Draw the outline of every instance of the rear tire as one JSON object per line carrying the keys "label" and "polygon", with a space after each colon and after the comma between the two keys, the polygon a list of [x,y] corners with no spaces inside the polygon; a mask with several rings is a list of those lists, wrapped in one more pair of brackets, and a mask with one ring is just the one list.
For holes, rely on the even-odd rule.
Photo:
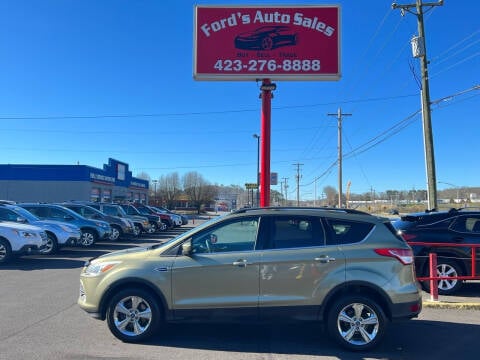
{"label": "rear tire", "polygon": [[121,291],[112,297],[107,309],[107,322],[110,330],[115,337],[125,342],[140,342],[150,337],[157,331],[162,319],[160,308],[155,297],[148,291],[141,289],[128,288]]}
{"label": "rear tire", "polygon": [[2,264],[6,263],[10,261],[12,257],[12,252],[10,244],[6,239],[2,238],[0,238],[0,264]]}
{"label": "rear tire", "polygon": [[355,351],[362,351],[370,349],[378,345],[378,344],[385,335],[388,321],[381,307],[375,301],[363,296],[360,295],[356,296],[348,296],[339,300],[331,306],[327,315],[327,330],[330,336],[344,348]]}

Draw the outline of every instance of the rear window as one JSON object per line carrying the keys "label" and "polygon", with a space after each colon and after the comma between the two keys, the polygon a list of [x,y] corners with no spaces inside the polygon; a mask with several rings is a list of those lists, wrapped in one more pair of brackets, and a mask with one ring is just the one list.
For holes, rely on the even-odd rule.
{"label": "rear window", "polygon": [[348,244],[361,242],[370,232],[373,228],[375,224],[364,222],[360,222],[348,220],[338,219],[327,219],[326,221],[329,228],[330,228],[331,238],[329,241],[331,245],[340,244]]}

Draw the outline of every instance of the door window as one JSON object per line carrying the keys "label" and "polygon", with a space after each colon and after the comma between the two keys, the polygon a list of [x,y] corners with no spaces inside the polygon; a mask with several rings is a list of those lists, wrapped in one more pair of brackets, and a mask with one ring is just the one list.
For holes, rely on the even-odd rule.
{"label": "door window", "polygon": [[0,208],[0,220],[16,222],[19,216],[20,215],[18,215],[12,211],[4,208]]}
{"label": "door window", "polygon": [[246,218],[236,219],[208,229],[194,235],[192,239],[192,254],[209,253],[215,253],[239,251],[247,251],[254,250],[256,241],[259,222],[258,217],[250,217]]}
{"label": "door window", "polygon": [[452,230],[459,232],[466,233],[473,233],[480,234],[480,217],[478,216],[471,215],[465,216],[459,216],[456,220],[454,224],[452,226]]}

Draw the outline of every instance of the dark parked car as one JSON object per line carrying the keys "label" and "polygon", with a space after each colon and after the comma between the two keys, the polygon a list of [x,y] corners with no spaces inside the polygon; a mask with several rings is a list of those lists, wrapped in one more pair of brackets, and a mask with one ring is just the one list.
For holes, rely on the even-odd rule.
{"label": "dark parked car", "polygon": [[61,203],[61,205],[74,211],[79,214],[88,219],[101,220],[106,222],[110,224],[111,229],[111,233],[108,240],[116,241],[120,239],[128,236],[133,235],[134,229],[133,222],[129,219],[124,219],[116,216],[112,216],[104,213],[99,210],[84,204],[78,203]]}
{"label": "dark parked car", "polygon": [[178,213],[175,212],[163,207],[159,206],[156,206],[154,207],[160,211],[161,211],[165,212],[169,214],[180,216],[181,220],[181,225],[185,225],[188,224],[189,219],[188,216]]}
{"label": "dark parked car", "polygon": [[143,214],[134,206],[130,204],[119,204],[124,210],[128,215],[142,216],[147,218],[149,222],[150,226],[148,233],[154,233],[158,231],[162,231],[166,229],[166,225],[164,224],[159,216],[151,214]]}
{"label": "dark parked car", "polygon": [[271,50],[283,46],[296,45],[297,41],[297,34],[292,32],[288,26],[266,26],[255,29],[254,31],[242,33],[235,37],[235,46],[237,49],[254,50]]}
{"label": "dark parked car", "polygon": [[[465,209],[452,209],[448,211],[414,213],[403,216],[392,224],[399,231],[400,235],[408,242],[446,243],[464,246],[413,245],[417,276],[424,277],[429,277],[429,253],[437,253],[437,275],[448,277],[467,276],[472,275],[472,249],[467,245],[474,244],[480,244],[480,211]],[[438,293],[444,295],[453,294],[461,288],[463,280],[454,279],[438,280]],[[480,248],[476,249],[476,276],[480,275]],[[422,282],[425,288],[429,289],[429,281]]]}
{"label": "dark parked car", "polygon": [[111,203],[105,203],[96,202],[92,203],[88,203],[88,205],[108,215],[124,218],[130,219],[133,223],[133,235],[138,236],[142,233],[148,233],[150,229],[150,224],[147,217],[142,216],[138,215],[128,215],[125,211],[120,205]]}
{"label": "dark parked car", "polygon": [[59,221],[73,224],[80,228],[81,232],[82,232],[79,244],[85,247],[91,246],[98,240],[108,239],[111,233],[110,225],[106,222],[99,220],[94,220],[88,219],[75,212],[63,206],[54,204],[32,203],[20,203],[17,205],[32,213],[43,220],[46,219]]}
{"label": "dark parked car", "polygon": [[135,206],[140,213],[145,216],[152,215],[159,216],[161,220],[162,225],[160,228],[162,231],[171,229],[174,227],[174,223],[171,216],[166,213],[161,212],[154,209],[152,207],[141,204],[136,203],[132,205]]}

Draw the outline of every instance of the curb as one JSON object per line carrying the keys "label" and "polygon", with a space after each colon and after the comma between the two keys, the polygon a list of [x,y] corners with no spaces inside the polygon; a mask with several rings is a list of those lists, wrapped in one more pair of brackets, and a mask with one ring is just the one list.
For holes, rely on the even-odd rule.
{"label": "curb", "polygon": [[471,310],[480,310],[480,303],[457,303],[453,302],[437,301],[427,301],[423,300],[423,306],[424,308],[445,309],[450,309]]}

